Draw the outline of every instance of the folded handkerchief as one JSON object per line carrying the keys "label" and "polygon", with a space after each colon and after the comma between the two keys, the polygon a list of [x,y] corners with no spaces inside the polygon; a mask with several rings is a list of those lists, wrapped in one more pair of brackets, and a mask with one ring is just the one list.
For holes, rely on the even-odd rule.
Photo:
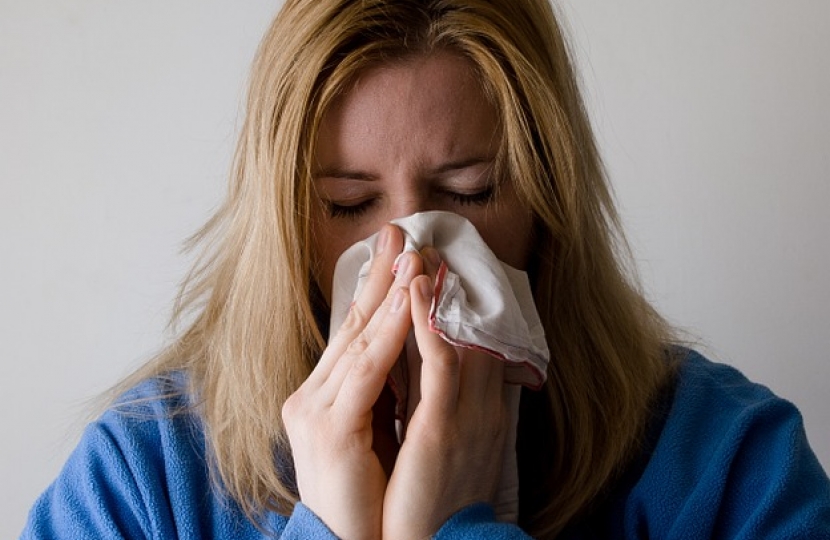
{"label": "folded handkerchief", "polygon": [[[405,234],[405,250],[417,250],[432,245],[440,254],[442,263],[437,275],[430,315],[430,328],[454,345],[484,351],[507,362],[506,382],[538,389],[545,380],[549,353],[542,325],[534,303],[527,274],[498,260],[469,221],[457,214],[446,212],[423,212],[393,221]],[[335,268],[332,298],[331,327],[332,335],[338,330],[367,277],[374,254],[377,234],[348,248],[340,257]]]}

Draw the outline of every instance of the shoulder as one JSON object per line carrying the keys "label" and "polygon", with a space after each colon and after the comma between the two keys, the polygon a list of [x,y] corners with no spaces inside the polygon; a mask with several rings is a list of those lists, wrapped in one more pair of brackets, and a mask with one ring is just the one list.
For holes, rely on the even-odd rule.
{"label": "shoulder", "polygon": [[800,413],[793,404],[777,396],[765,386],[752,382],[734,368],[713,362],[689,350],[679,362],[674,392],[665,413],[665,420],[652,454],[630,496],[627,515],[628,526],[642,526],[646,520],[656,536],[672,538],[680,531],[695,532],[691,537],[750,538],[830,538],[830,482],[807,442]]}
{"label": "shoulder", "polygon": [[170,482],[178,478],[160,476],[153,471],[176,471],[179,475],[204,476],[205,439],[202,425],[195,408],[195,401],[189,392],[187,375],[176,372],[168,375],[146,379],[119,396],[99,418],[88,426],[76,451],[91,456],[96,456],[106,464],[118,463],[130,470],[138,489],[147,489],[153,484],[161,481]]}
{"label": "shoulder", "polygon": [[37,501],[31,511],[24,538],[70,538],[93,537],[111,538],[200,536],[211,537],[247,537],[256,530],[211,481],[205,447],[205,435],[184,375],[175,373],[168,376],[145,380],[123,394],[100,418],[88,425],[80,441],[57,478]]}
{"label": "shoulder", "polygon": [[743,433],[758,421],[766,422],[782,416],[791,422],[801,423],[800,414],[793,404],[777,396],[767,387],[751,381],[735,368],[708,360],[695,351],[687,351],[677,367],[677,375],[673,398],[662,438],[677,436],[681,439],[696,437],[700,440],[715,439],[719,437]]}
{"label": "shoulder", "polygon": [[[188,376],[180,371],[143,380],[117,397],[103,414],[87,428],[87,431],[103,431],[111,434],[116,440],[129,444],[141,444],[144,439],[147,444],[158,446],[159,442],[165,445],[176,444],[180,439],[203,440],[203,432],[197,412],[197,401],[190,391]],[[196,446],[203,447],[203,443]]]}

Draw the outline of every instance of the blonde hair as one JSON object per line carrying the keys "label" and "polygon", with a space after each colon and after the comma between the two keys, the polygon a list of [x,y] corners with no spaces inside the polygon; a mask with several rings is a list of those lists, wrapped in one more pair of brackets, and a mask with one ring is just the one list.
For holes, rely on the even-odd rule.
{"label": "blonde hair", "polygon": [[323,308],[312,275],[310,208],[315,202],[309,168],[318,126],[326,107],[368,66],[441,49],[464,55],[476,69],[484,90],[499,112],[503,137],[498,163],[536,217],[536,252],[531,271],[537,305],[546,329],[552,355],[546,388],[538,394],[525,393],[520,421],[519,450],[522,526],[537,537],[553,537],[597,502],[637,451],[656,391],[669,379],[670,369],[664,355],[671,332],[642,296],[623,264],[628,254],[562,32],[547,0],[287,0],[262,42],[253,67],[245,118],[226,202],[193,241],[204,245],[204,253],[185,283],[174,316],[192,321],[175,343],[120,387],[175,371],[186,371],[206,435],[214,478],[252,519],[266,510],[288,513],[297,499],[289,466],[279,466],[275,456],[290,464],[290,451],[280,413],[283,402],[307,378],[326,343],[314,316]]}

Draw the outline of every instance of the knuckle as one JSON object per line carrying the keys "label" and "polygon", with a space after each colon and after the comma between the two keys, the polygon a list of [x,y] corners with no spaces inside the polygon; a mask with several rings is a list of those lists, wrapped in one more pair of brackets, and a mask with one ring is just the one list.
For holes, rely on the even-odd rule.
{"label": "knuckle", "polygon": [[298,393],[294,393],[287,398],[283,404],[281,410],[281,415],[283,422],[287,425],[292,424],[294,419],[301,415],[300,414],[302,408],[301,399],[298,395]]}
{"label": "knuckle", "polygon": [[281,416],[284,422],[288,423],[295,422],[300,422],[309,417],[318,414],[323,404],[311,389],[301,385],[293,394],[289,395],[283,403],[281,409]]}
{"label": "knuckle", "polygon": [[506,415],[502,414],[496,414],[490,422],[487,422],[484,428],[486,433],[484,435],[488,440],[501,441],[505,435],[507,430],[507,423]]}
{"label": "knuckle", "polygon": [[351,369],[354,375],[359,378],[371,375],[377,370],[378,363],[376,358],[368,349],[364,349],[361,354],[357,357],[353,363]]}
{"label": "knuckle", "polygon": [[481,437],[487,440],[496,441],[501,441],[505,435],[508,429],[509,421],[507,412],[503,407],[499,407],[495,410],[493,410],[488,414],[483,415],[479,420],[478,424]]}
{"label": "knuckle", "polygon": [[355,302],[351,307],[338,333],[344,333],[349,334],[359,332],[363,330],[370,320],[370,316],[359,303]]}
{"label": "knuckle", "polygon": [[358,358],[362,355],[364,355],[369,346],[370,341],[368,337],[365,332],[361,332],[350,342],[347,348],[347,353],[353,355],[357,356]]}
{"label": "knuckle", "polygon": [[389,279],[391,274],[388,261],[384,261],[382,257],[375,257],[367,273],[367,281],[373,281],[378,278]]}
{"label": "knuckle", "polygon": [[444,375],[457,375],[460,371],[461,363],[455,351],[451,349],[445,349],[432,356],[432,362],[436,369],[440,370]]}

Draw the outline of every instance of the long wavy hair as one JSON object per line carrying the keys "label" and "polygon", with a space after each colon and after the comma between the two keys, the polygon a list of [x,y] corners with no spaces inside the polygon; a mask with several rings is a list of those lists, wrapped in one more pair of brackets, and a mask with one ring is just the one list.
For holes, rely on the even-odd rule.
{"label": "long wavy hair", "polygon": [[203,422],[214,480],[254,520],[265,511],[290,512],[297,500],[290,464],[290,450],[281,417],[282,404],[309,375],[326,343],[318,321],[321,301],[312,273],[310,210],[316,202],[310,169],[318,127],[326,108],[367,67],[437,50],[455,52],[469,60],[499,116],[502,139],[496,165],[535,214],[535,248],[531,268],[532,285],[552,356],[545,388],[523,394],[519,428],[520,526],[538,538],[553,538],[568,524],[590,512],[637,452],[656,392],[670,379],[671,369],[664,355],[671,331],[642,295],[627,263],[630,259],[579,89],[564,35],[547,0],[287,0],[263,39],[253,66],[245,116],[226,201],[193,241],[203,251],[182,287],[173,320],[187,321],[174,343],[119,387],[176,371],[187,373],[196,412]]}

